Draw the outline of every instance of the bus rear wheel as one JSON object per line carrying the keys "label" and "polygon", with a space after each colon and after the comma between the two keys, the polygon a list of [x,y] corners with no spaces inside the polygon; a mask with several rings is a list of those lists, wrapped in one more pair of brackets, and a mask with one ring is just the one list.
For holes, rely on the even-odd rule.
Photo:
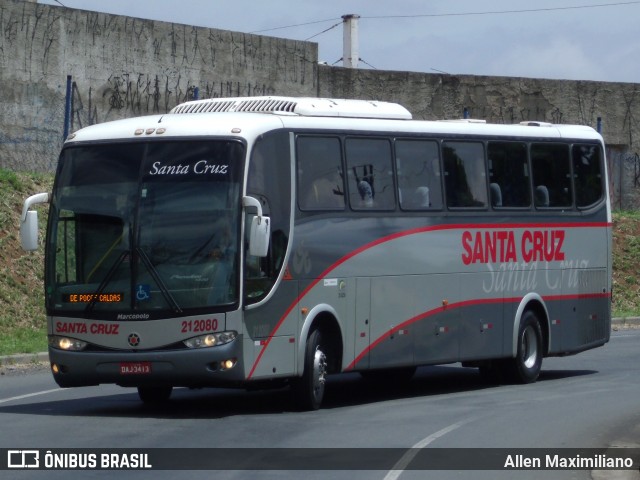
{"label": "bus rear wheel", "polygon": [[296,380],[293,385],[293,391],[297,406],[302,410],[316,410],[320,408],[324,396],[327,370],[327,364],[326,347],[323,343],[323,337],[320,330],[314,330],[309,336],[306,346],[305,353],[304,371],[302,377]]}
{"label": "bus rear wheel", "polygon": [[160,387],[139,387],[137,388],[139,396],[143,403],[151,405],[156,404],[160,404],[166,402],[170,398],[172,391],[173,387],[169,386],[162,386]]}
{"label": "bus rear wheel", "polygon": [[515,358],[506,360],[505,371],[508,379],[515,383],[521,383],[523,384],[535,382],[540,374],[543,355],[543,342],[540,324],[536,313],[528,309],[523,315],[520,324],[517,340],[517,352]]}

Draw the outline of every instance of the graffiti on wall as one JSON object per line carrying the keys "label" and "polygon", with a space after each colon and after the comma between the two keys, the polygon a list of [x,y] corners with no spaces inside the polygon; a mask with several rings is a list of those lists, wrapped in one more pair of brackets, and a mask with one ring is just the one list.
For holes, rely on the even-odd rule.
{"label": "graffiti on wall", "polygon": [[162,113],[166,113],[178,104],[199,98],[259,96],[276,94],[276,87],[267,84],[255,82],[225,81],[208,81],[199,85],[179,74],[135,74],[124,72],[117,74],[112,74],[102,86],[95,87],[79,80],[73,81],[71,112],[71,129],[74,130],[102,122],[121,118]]}

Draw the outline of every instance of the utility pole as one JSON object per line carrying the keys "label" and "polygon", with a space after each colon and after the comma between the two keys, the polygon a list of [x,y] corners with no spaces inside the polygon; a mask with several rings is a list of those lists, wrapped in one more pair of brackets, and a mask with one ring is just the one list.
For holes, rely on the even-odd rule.
{"label": "utility pole", "polygon": [[359,59],[358,30],[358,20],[361,16],[354,14],[342,15],[343,23],[343,66],[347,68],[357,68]]}

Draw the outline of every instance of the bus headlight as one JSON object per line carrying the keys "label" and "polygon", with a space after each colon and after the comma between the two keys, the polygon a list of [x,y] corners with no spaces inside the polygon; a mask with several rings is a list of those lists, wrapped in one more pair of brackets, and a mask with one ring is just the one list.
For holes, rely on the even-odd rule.
{"label": "bus headlight", "polygon": [[54,336],[49,336],[48,341],[49,346],[58,349],[68,351],[79,351],[84,350],[87,346],[87,342],[71,338],[66,337]]}
{"label": "bus headlight", "polygon": [[206,348],[226,344],[234,340],[237,336],[237,332],[233,331],[229,331],[225,332],[221,332],[203,335],[185,340],[182,342],[189,348]]}

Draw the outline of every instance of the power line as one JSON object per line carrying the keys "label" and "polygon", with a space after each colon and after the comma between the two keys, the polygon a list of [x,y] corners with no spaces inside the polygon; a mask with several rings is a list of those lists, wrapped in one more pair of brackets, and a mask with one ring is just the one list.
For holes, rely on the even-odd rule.
{"label": "power line", "polygon": [[640,1],[630,1],[626,2],[623,2],[604,4],[584,5],[563,7],[556,7],[529,9],[476,12],[449,13],[431,14],[397,15],[373,16],[361,16],[360,19],[383,19],[406,18],[442,17],[461,16],[469,16],[490,15],[505,14],[528,13],[570,10],[607,7],[640,4]]}
{"label": "power line", "polygon": [[249,32],[250,34],[260,33],[278,30],[304,26],[332,21],[341,20],[341,18],[333,18],[297,24],[288,25],[260,30]]}
{"label": "power line", "polygon": [[312,39],[337,27],[343,23],[341,20],[340,22],[339,22],[324,30],[312,36],[305,39],[305,41],[311,40]]}
{"label": "power line", "polygon": [[[427,18],[444,17],[467,16],[495,15],[506,14],[529,13],[572,10],[632,5],[640,4],[640,0],[635,1],[631,1],[588,5],[581,5],[562,7],[555,7],[528,9],[475,12],[447,13],[431,14],[395,15],[369,16],[361,16],[360,19],[386,19],[409,18]],[[313,38],[334,28],[342,23],[341,17],[327,19],[314,21],[304,23],[294,24],[276,27],[248,32],[253,34],[305,26],[339,20],[339,23],[309,38]]]}

